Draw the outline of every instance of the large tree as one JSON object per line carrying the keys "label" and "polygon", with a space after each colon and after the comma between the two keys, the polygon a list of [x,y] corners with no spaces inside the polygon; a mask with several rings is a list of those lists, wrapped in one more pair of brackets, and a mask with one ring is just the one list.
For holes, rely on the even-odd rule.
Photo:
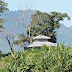
{"label": "large tree", "polygon": [[[6,8],[8,4],[6,3],[2,0],[0,0],[0,17],[2,12],[3,13],[4,10],[8,10],[8,8]],[[0,18],[0,28],[4,28],[1,23],[6,21]]]}
{"label": "large tree", "polygon": [[[0,18],[0,29],[2,28],[4,29],[0,30],[0,32],[1,30],[0,34],[2,34],[2,38],[5,38],[7,40],[10,47],[11,51],[13,51],[13,42],[15,34],[14,36],[13,32],[13,28],[12,31],[12,32],[11,36],[7,28],[5,26],[4,28],[4,23],[6,20]],[[3,10],[4,11],[9,9],[7,7],[8,3],[5,3],[4,0],[0,0],[0,17],[2,12],[3,14]],[[11,44],[11,42],[12,42],[12,43]]]}
{"label": "large tree", "polygon": [[[14,20],[20,24],[21,25],[28,30],[28,34],[30,41],[31,44],[32,42],[31,35],[30,34],[30,30],[32,26],[30,22],[31,22],[31,16],[30,12],[31,10],[27,8],[26,7],[26,11],[21,10],[20,12],[21,14],[21,19],[17,18],[16,21],[14,18]],[[30,23],[28,27],[28,21]],[[25,22],[26,19],[27,22]],[[27,15],[27,16],[26,17],[26,15]]]}
{"label": "large tree", "polygon": [[[68,20],[70,20],[70,18],[67,14],[67,13],[53,12],[48,13],[44,12],[44,13],[39,11],[35,11],[37,12],[31,16],[31,24],[32,26],[30,32],[31,32],[31,36],[36,36],[41,34],[44,35],[51,37],[51,40],[49,41],[56,43],[56,33],[55,29],[60,27],[60,26],[59,22],[65,20],[63,19],[67,17]],[[28,34],[28,31],[27,32]]]}

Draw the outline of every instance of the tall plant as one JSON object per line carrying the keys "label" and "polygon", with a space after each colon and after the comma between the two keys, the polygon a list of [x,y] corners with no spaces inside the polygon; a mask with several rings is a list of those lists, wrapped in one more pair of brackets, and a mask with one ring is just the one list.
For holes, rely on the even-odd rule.
{"label": "tall plant", "polygon": [[58,44],[56,47],[52,46],[45,46],[45,45],[40,49],[30,49],[28,50],[24,53],[19,51],[17,52],[12,53],[13,57],[8,64],[8,68],[7,68],[9,72],[11,71],[16,72],[20,72],[18,71],[22,72],[20,71],[25,72],[29,72],[27,71],[32,72],[68,72],[69,71],[68,66],[72,65],[72,47],[66,47],[68,46]]}

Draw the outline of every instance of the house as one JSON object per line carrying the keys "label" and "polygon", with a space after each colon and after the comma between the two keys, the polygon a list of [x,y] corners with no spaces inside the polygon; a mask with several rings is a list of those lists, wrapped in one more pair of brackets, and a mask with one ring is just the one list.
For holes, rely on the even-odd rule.
{"label": "house", "polygon": [[24,45],[23,48],[24,46],[24,51],[25,51],[30,48],[42,48],[40,47],[44,45],[51,46],[56,46],[56,43],[49,42],[48,40],[52,38],[42,35],[38,35],[40,36],[37,36],[33,38],[34,40],[34,42],[29,44]]}

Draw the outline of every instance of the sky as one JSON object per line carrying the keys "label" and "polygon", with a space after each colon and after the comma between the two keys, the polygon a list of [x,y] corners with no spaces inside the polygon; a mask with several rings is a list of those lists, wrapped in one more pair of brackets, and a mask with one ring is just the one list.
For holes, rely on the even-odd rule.
{"label": "sky", "polygon": [[39,10],[40,11],[50,13],[48,12],[54,11],[64,13],[66,13],[70,16],[71,20],[69,21],[66,19],[64,19],[64,21],[59,22],[62,23],[66,26],[68,27],[72,26],[72,0],[4,0],[7,4],[8,2],[8,6],[6,7],[8,7],[10,11],[19,11],[17,10],[21,9],[25,10],[27,5],[29,9],[30,8],[34,10]]}

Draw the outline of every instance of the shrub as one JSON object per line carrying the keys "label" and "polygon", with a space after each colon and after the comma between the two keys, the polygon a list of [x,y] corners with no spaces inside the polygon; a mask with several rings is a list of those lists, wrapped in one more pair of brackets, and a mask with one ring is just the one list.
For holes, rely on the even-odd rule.
{"label": "shrub", "polygon": [[39,49],[33,49],[35,48],[29,49],[25,52],[24,53],[20,51],[11,53],[12,57],[12,58],[9,59],[9,64],[7,61],[7,71],[10,72],[68,72],[69,68],[68,70],[68,66],[72,65],[72,47],[70,46],[71,47],[66,47],[68,46],[58,44],[58,45],[54,47],[55,46],[47,46],[45,45],[41,47],[43,48]]}

